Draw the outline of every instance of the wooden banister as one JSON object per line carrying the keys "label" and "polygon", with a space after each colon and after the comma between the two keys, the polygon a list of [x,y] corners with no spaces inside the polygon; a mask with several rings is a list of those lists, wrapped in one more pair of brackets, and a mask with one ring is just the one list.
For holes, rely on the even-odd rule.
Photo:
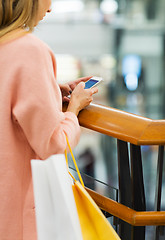
{"label": "wooden banister", "polygon": [[117,202],[99,194],[96,192],[88,188],[86,188],[86,189],[93,199],[101,209],[111,214],[134,226],[139,226],[156,225],[160,226],[161,225],[165,225],[165,211],[157,212],[159,211],[150,211],[140,212],[136,211]]}
{"label": "wooden banister", "polygon": [[80,112],[78,117],[81,126],[116,138],[137,145],[165,145],[165,120],[154,120],[129,113],[109,107],[102,106],[97,104],[91,104]]}
{"label": "wooden banister", "polygon": [[[132,147],[132,163],[140,161],[142,157],[138,158],[141,154],[140,149],[138,146],[142,145],[158,145],[162,147],[165,145],[165,120],[154,120],[129,113],[109,107],[104,106],[96,104],[91,104],[81,111],[78,116],[79,122],[81,126],[110,136],[122,141],[131,143]],[[120,219],[134,226],[161,225],[165,225],[165,211],[136,211],[122,204],[105,197],[90,189],[86,188],[86,189],[97,204],[101,209]],[[138,157],[134,160],[136,153],[138,153]],[[64,107],[64,112],[66,109],[66,104]],[[163,156],[164,150],[163,148],[162,153]],[[129,166],[127,166],[129,173]],[[139,163],[138,168],[139,167],[141,163]],[[137,146],[132,146],[134,145],[139,145]],[[143,190],[141,188],[141,193]],[[136,164],[134,167],[138,165]]]}

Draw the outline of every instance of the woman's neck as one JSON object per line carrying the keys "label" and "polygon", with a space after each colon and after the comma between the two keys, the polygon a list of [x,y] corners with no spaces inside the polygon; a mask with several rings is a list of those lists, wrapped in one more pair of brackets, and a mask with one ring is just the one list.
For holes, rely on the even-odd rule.
{"label": "woman's neck", "polygon": [[23,36],[29,32],[21,28],[19,28],[17,29],[12,31],[6,34],[2,37],[0,39],[0,44],[3,44],[9,42],[18,38],[22,36]]}

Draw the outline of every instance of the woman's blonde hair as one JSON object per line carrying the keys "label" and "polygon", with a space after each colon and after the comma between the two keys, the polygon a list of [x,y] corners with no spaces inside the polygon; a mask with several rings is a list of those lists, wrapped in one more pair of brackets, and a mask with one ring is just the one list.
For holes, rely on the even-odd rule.
{"label": "woman's blonde hair", "polygon": [[11,31],[19,28],[26,27],[31,31],[34,27],[36,22],[36,19],[38,11],[38,0],[0,0],[0,37],[4,36],[7,33]]}

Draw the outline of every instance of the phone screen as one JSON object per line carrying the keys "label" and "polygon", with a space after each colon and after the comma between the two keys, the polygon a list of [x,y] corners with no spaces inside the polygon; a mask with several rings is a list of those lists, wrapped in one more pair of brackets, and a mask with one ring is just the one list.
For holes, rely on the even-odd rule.
{"label": "phone screen", "polygon": [[85,83],[85,89],[89,89],[90,88],[98,82],[98,80],[91,79]]}

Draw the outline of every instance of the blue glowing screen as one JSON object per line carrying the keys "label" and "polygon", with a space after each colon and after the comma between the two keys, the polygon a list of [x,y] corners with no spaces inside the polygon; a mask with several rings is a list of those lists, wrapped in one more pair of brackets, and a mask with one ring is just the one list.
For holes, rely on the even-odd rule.
{"label": "blue glowing screen", "polygon": [[85,89],[87,89],[92,87],[99,81],[97,80],[91,79],[85,83]]}

